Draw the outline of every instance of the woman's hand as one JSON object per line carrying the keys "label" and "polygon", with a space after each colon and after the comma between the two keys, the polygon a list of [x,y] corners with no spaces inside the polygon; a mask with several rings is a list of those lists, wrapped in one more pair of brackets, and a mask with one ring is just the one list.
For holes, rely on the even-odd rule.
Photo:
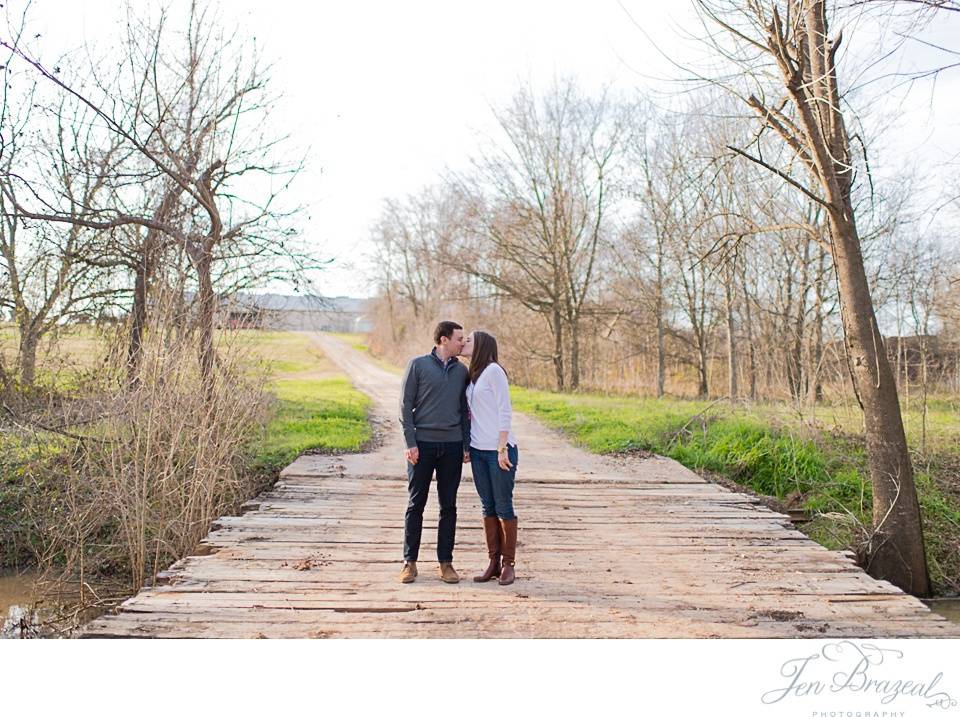
{"label": "woman's hand", "polygon": [[509,470],[513,467],[509,460],[506,446],[498,451],[498,463],[500,468],[505,471]]}

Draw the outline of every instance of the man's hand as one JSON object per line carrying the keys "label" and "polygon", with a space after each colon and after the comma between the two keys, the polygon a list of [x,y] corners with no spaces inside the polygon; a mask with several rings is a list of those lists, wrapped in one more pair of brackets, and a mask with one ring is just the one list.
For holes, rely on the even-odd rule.
{"label": "man's hand", "polygon": [[469,463],[471,460],[470,452],[466,449],[463,454],[463,463]]}
{"label": "man's hand", "polygon": [[507,451],[505,449],[498,452],[498,464],[501,469],[505,471],[509,470],[513,467],[508,457]]}
{"label": "man's hand", "polygon": [[409,448],[405,451],[405,455],[408,462],[413,465],[416,465],[419,459],[419,451],[418,447],[412,447],[414,448]]}

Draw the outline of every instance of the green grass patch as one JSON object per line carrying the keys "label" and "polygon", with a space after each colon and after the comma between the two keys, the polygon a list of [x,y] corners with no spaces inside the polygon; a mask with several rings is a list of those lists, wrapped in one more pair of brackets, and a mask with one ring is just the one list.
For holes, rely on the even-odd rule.
{"label": "green grass patch", "polygon": [[362,450],[373,435],[367,418],[371,402],[366,395],[354,388],[347,378],[330,362],[305,334],[292,332],[268,332],[248,331],[240,338],[250,346],[260,365],[269,372],[268,388],[275,398],[272,415],[261,436],[251,447],[250,468],[265,473],[275,473],[306,452],[356,452]]}
{"label": "green grass patch", "polygon": [[[917,470],[916,479],[923,518],[926,550],[931,578],[935,585],[951,585],[956,592],[960,583],[960,503],[956,491],[960,488],[957,484],[957,473],[955,464],[948,472],[925,469]],[[948,486],[953,488],[953,492],[947,490]]]}
{"label": "green grass patch", "polygon": [[31,473],[36,473],[40,469],[48,470],[58,461],[64,443],[56,438],[44,441],[33,440],[5,432],[0,435],[0,569],[14,568],[18,569],[33,562],[36,549],[39,542],[37,532],[41,527],[35,524],[27,512],[27,504],[31,497],[28,493],[27,484],[36,485],[35,481],[30,480]]}
{"label": "green grass patch", "polygon": [[533,414],[545,423],[570,435],[581,445],[595,453],[611,453],[635,450],[657,450],[670,432],[679,430],[690,417],[708,405],[700,402],[664,402],[591,394],[563,394],[513,387],[511,391],[513,406],[518,410]]}
{"label": "green grass patch", "polygon": [[[756,416],[703,402],[671,399],[618,398],[579,394],[558,394],[514,388],[513,393],[514,406],[519,410],[532,413],[548,424],[572,436],[580,445],[595,453],[611,453],[635,450],[647,450],[673,458],[691,469],[716,473],[729,477],[759,493],[781,498],[815,493],[815,488],[831,487],[831,492],[838,490],[843,494],[843,502],[850,502],[860,491],[859,480],[851,486],[850,478],[856,475],[824,452],[823,447],[812,440],[774,429]],[[822,504],[824,495],[816,495]]]}
{"label": "green grass patch", "polygon": [[16,566],[30,558],[30,554],[25,543],[24,508],[23,475],[29,459],[20,439],[12,435],[0,434],[0,567]]}
{"label": "green grass patch", "polygon": [[263,436],[253,447],[252,467],[261,471],[278,471],[296,459],[300,454],[310,451],[335,452],[357,452],[372,438],[367,413],[371,401],[355,389],[346,378],[328,378],[323,379],[282,379],[273,384],[277,398],[274,415],[267,425]]}

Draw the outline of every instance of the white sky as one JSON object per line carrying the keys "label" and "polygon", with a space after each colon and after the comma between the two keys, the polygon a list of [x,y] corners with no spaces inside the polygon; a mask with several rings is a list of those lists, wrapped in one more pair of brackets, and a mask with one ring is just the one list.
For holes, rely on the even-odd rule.
{"label": "white sky", "polygon": [[[682,30],[697,31],[688,0],[623,0],[629,14],[614,0],[583,2],[492,0],[472,3],[436,0],[311,2],[234,0],[221,6],[224,16],[250,28],[268,57],[275,60],[274,88],[284,94],[282,118],[300,146],[309,149],[310,168],[293,191],[312,208],[303,232],[317,252],[336,261],[316,282],[323,294],[369,295],[363,275],[370,225],[377,219],[383,198],[408,194],[437,179],[445,167],[461,165],[478,145],[478,133],[490,129],[490,107],[507,102],[522,80],[543,88],[555,76],[576,75],[587,90],[609,83],[624,89],[654,85],[650,77],[677,74],[633,20],[663,49],[684,56]],[[927,156],[939,163],[960,153],[957,131],[960,114],[960,71],[941,77],[934,93],[927,82],[895,100],[902,119],[878,162],[895,168]],[[43,34],[46,58],[88,40],[94,43],[118,25],[120,2],[106,0],[34,0],[32,25]],[[955,48],[960,18],[948,18],[930,36]],[[914,67],[933,53],[915,44],[904,61]]]}

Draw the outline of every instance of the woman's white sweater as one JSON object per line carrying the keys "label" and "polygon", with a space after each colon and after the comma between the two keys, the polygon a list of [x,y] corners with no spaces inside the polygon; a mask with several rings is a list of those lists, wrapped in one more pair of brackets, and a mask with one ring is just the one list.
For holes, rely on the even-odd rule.
{"label": "woman's white sweater", "polygon": [[470,446],[479,450],[498,450],[499,431],[508,431],[508,444],[516,446],[516,440],[511,429],[512,410],[507,376],[503,368],[496,363],[491,363],[482,372],[475,384],[471,382],[467,385],[466,392],[470,413]]}

